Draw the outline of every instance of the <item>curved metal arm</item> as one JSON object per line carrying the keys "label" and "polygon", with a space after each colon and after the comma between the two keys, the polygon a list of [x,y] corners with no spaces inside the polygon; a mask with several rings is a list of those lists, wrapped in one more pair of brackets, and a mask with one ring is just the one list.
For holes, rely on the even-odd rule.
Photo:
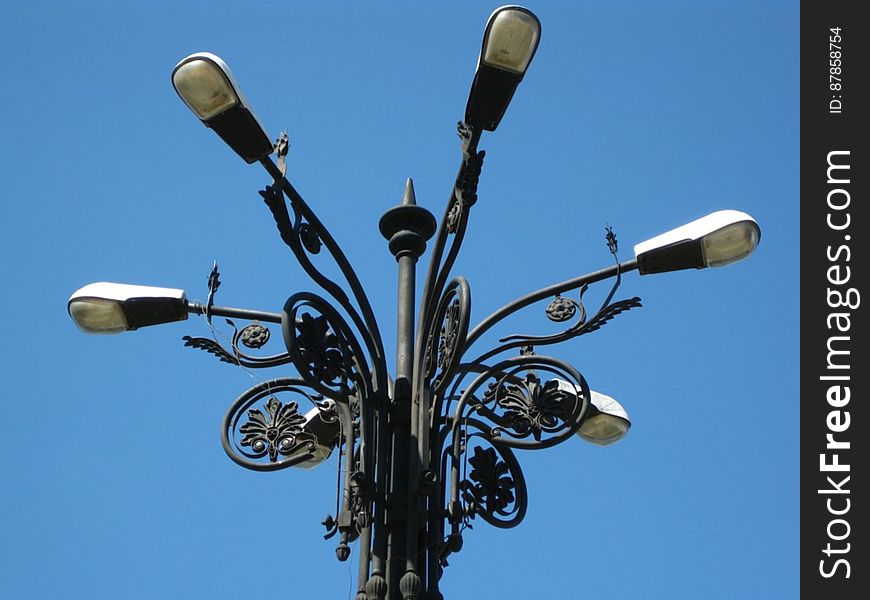
{"label": "curved metal arm", "polygon": [[[477,200],[476,192],[485,152],[476,150],[482,131],[459,123],[458,130],[462,143],[462,161],[435,238],[426,279],[421,296],[417,335],[417,347],[416,352],[418,367],[423,354],[421,347],[435,319],[438,304],[451,269],[454,264],[464,238],[471,207]],[[444,254],[450,234],[454,236],[445,258]]]}
{"label": "curved metal arm", "polygon": [[499,339],[500,344],[473,360],[472,363],[482,363],[499,354],[514,348],[556,344],[597,330],[621,313],[641,306],[640,297],[634,297],[610,303],[621,282],[621,272],[617,263],[616,268],[615,280],[609,292],[596,313],[587,320],[586,309],[581,300],[588,287],[588,283],[581,284],[580,293],[580,302],[557,295],[547,308],[547,315],[550,320],[559,322],[569,320],[579,311],[576,323],[559,333],[547,335],[511,335]]}
{"label": "curved metal arm", "polygon": [[478,324],[467,337],[465,345],[466,351],[473,344],[486,332],[495,325],[517,311],[543,299],[569,291],[581,288],[586,285],[607,279],[637,269],[637,261],[633,259],[591,273],[540,289],[516,300],[504,306],[491,314]]}
{"label": "curved metal arm", "polygon": [[[307,224],[305,231],[295,231],[295,235],[289,235],[292,225],[282,198],[271,198],[263,196],[273,213],[284,241],[288,244],[299,262],[312,279],[331,295],[348,314],[361,335],[370,355],[375,375],[375,385],[377,389],[384,389],[387,382],[385,355],[381,335],[371,305],[355,272],[335,240],[284,175],[283,170],[267,156],[259,161],[273,178],[280,191],[289,198],[293,210],[304,218],[306,224],[298,224],[300,229]],[[359,309],[358,313],[341,287],[321,274],[310,261],[305,250],[317,247],[321,240],[343,274]],[[300,240],[300,235],[305,235],[306,239]]]}

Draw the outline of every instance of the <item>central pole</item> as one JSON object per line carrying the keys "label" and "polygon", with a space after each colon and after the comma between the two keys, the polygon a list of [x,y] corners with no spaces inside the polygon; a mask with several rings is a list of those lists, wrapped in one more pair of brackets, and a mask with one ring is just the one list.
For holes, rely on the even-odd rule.
{"label": "central pole", "polygon": [[416,453],[418,432],[415,427],[417,419],[412,418],[412,399],[414,364],[414,353],[416,262],[425,250],[426,241],[435,233],[435,219],[429,211],[417,206],[412,179],[407,179],[402,204],[389,210],[382,216],[379,224],[381,233],[389,240],[389,248],[398,263],[396,375],[389,413],[389,425],[391,445],[385,521],[387,540],[386,575],[388,600],[415,600],[422,589],[422,581],[416,567],[418,530],[416,510],[417,480],[411,475],[420,469],[409,462]]}

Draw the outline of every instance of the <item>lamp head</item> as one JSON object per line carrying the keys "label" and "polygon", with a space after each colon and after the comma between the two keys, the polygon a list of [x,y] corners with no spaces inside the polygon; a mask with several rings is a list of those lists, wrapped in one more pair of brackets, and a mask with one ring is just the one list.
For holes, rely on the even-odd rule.
{"label": "lamp head", "polygon": [[207,52],[199,52],[186,57],[175,66],[172,73],[172,83],[177,93],[194,114],[208,127],[212,129],[237,153],[249,164],[267,157],[272,152],[273,145],[248,104],[229,68],[218,56]]}
{"label": "lamp head", "polygon": [[473,127],[492,131],[496,129],[508,106],[519,83],[523,78],[540,42],[541,24],[537,17],[528,9],[518,6],[503,6],[493,12],[487,23],[476,73],[470,92],[465,114],[465,123]]}
{"label": "lamp head", "polygon": [[638,265],[638,270],[641,275],[693,268],[697,269],[722,266],[744,259],[753,252],[759,243],[761,232],[757,223],[749,214],[731,209],[716,212],[636,245],[634,249]]}
{"label": "lamp head", "polygon": [[[579,437],[591,443],[602,446],[611,444],[621,439],[626,435],[631,424],[627,411],[612,397],[590,390],[590,397],[586,415],[577,433]],[[556,379],[558,388],[577,400],[581,392],[580,388],[562,379]]]}
{"label": "lamp head", "polygon": [[68,302],[68,311],[77,326],[84,332],[101,334],[118,333],[137,329],[141,327],[188,319],[188,305],[184,290],[165,288],[100,282],[87,285],[74,292]]}

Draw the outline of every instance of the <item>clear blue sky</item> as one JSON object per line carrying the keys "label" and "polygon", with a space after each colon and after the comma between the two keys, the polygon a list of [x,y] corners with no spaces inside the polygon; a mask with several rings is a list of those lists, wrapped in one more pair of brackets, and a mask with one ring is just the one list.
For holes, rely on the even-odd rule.
{"label": "clear blue sky", "polygon": [[[257,381],[289,371],[246,373],[182,346],[182,335],[208,335],[200,319],[106,338],[81,334],[65,314],[69,293],[91,281],[113,281],[185,288],[191,298],[205,300],[207,275],[214,259],[222,269],[221,304],[277,311],[292,292],[313,289],[279,238],[257,191],[269,181],[262,168],[246,165],[190,114],[169,84],[176,61],[194,51],[209,50],[225,58],[271,136],[287,128],[292,142],[288,176],[343,246],[366,284],[392,358],[396,268],[376,227],[382,212],[400,201],[405,179],[413,176],[418,200],[440,218],[460,158],[454,125],[462,116],[486,20],[498,3],[211,2],[4,2],[0,8],[0,55],[4,56],[0,159],[3,173],[3,337],[0,579],[4,597],[18,599],[353,598],[356,562],[338,563],[319,522],[334,506],[335,457],[318,470],[254,473],[234,465],[221,450],[219,428],[224,412],[238,395]],[[613,225],[626,260],[636,243],[721,208],[752,213],[764,231],[756,255],[729,268],[625,278],[618,297],[640,296],[645,304],[595,332],[552,351],[577,366],[593,387],[622,401],[634,424],[624,441],[604,449],[577,441],[521,457],[531,497],[526,522],[507,532],[477,523],[444,575],[446,598],[769,599],[798,598],[799,16],[798,1],[600,1],[530,2],[543,24],[540,48],[498,131],[482,138],[487,157],[462,256],[454,272],[469,277],[474,296],[473,323],[520,294],[609,265],[603,227]],[[500,334],[535,332],[548,325],[541,305],[523,314]],[[599,286],[587,293],[595,305],[607,290]]]}

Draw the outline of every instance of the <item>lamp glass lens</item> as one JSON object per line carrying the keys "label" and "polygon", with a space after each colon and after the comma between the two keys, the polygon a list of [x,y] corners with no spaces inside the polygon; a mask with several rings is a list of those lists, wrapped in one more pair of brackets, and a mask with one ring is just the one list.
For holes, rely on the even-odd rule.
{"label": "lamp glass lens", "polygon": [[128,330],[128,324],[119,302],[111,300],[95,298],[91,299],[79,299],[72,301],[69,305],[69,313],[78,327],[88,333],[119,333]]}
{"label": "lamp glass lens", "polygon": [[628,421],[620,417],[604,413],[600,413],[586,418],[578,433],[585,440],[598,445],[607,445],[617,441],[625,436],[630,426]]}
{"label": "lamp glass lens", "polygon": [[529,64],[539,36],[539,26],[536,20],[530,15],[522,11],[512,10],[503,10],[494,17],[489,30],[488,39],[483,52],[482,61],[487,64],[523,75]]}
{"label": "lamp glass lens", "polygon": [[738,261],[747,257],[754,251],[760,238],[758,226],[750,221],[741,221],[727,226],[702,237],[701,246],[705,264],[710,267],[723,266]]}
{"label": "lamp glass lens", "polygon": [[205,121],[225,111],[239,103],[239,98],[228,79],[218,65],[208,60],[202,59],[194,59],[178,67],[173,75],[173,83],[180,96],[191,109],[200,119]]}

